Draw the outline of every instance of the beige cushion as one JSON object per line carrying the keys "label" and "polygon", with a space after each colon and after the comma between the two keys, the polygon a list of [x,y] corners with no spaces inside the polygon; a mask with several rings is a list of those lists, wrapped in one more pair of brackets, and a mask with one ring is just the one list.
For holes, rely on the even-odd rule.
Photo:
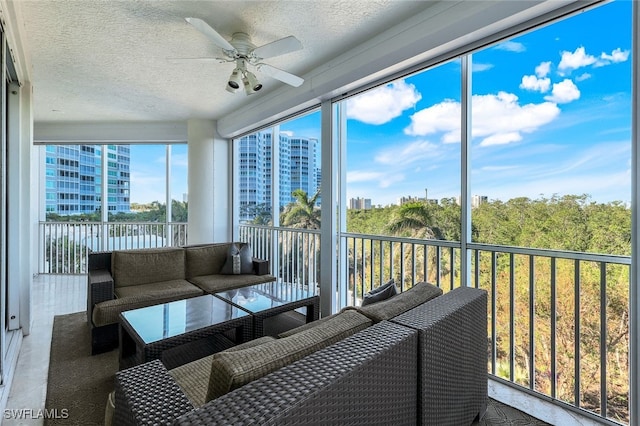
{"label": "beige cushion", "polygon": [[275,276],[271,275],[239,274],[241,275],[227,275],[216,274],[212,275],[200,276],[191,278],[188,280],[208,293],[214,293],[257,284],[274,281],[276,280]]}
{"label": "beige cushion", "polygon": [[117,298],[99,303],[95,305],[92,315],[92,320],[95,326],[102,326],[119,322],[119,314],[124,311],[187,298],[202,295],[204,291],[185,280],[172,280],[155,283],[135,286],[116,288],[115,291]]}
{"label": "beige cushion", "polygon": [[180,248],[159,248],[157,249],[148,249],[116,251],[112,252],[112,257],[111,270],[114,281],[115,288],[121,287],[138,285],[164,281],[176,280],[185,278],[185,257],[184,250]]}
{"label": "beige cushion", "polygon": [[388,320],[417,306],[442,294],[442,290],[434,285],[425,282],[421,282],[416,284],[411,288],[386,300],[378,302],[362,307],[350,307],[345,309],[356,310],[371,319],[376,323],[384,320]]}
{"label": "beige cushion", "polygon": [[[204,405],[208,388],[208,384],[213,355],[208,356],[172,369],[168,372],[182,389],[192,404],[197,408]],[[256,346],[276,339],[270,336],[265,336],[260,338],[249,341],[226,350],[227,352],[241,350],[250,347]]]}
{"label": "beige cushion", "polygon": [[371,325],[371,321],[366,317],[352,310],[343,312],[317,325],[293,335],[265,343],[259,346],[233,351],[224,351],[213,355],[209,380],[209,387],[206,400],[214,399],[246,384],[294,362],[314,352],[339,341]]}
{"label": "beige cushion", "polygon": [[232,243],[218,243],[209,245],[186,247],[184,248],[185,252],[186,278],[188,279],[199,276],[217,274],[219,273],[226,260],[227,253]]}

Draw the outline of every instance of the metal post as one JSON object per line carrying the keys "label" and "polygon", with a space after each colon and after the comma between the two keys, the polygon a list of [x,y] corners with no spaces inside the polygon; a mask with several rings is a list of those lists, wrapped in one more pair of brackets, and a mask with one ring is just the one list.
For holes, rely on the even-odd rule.
{"label": "metal post", "polygon": [[165,197],[166,201],[165,216],[165,236],[166,246],[170,247],[174,246],[173,233],[171,228],[172,216],[172,207],[171,184],[171,160],[172,148],[170,144],[167,144],[166,147],[165,163],[166,169],[166,183],[165,187],[166,191]]}
{"label": "metal post", "polygon": [[339,254],[337,250],[338,218],[337,210],[339,206],[337,196],[337,183],[340,167],[336,160],[339,141],[333,138],[333,118],[332,103],[324,100],[321,105],[321,164],[322,176],[321,191],[322,197],[321,220],[321,248],[320,269],[321,273],[320,286],[320,298],[321,316],[327,316],[333,313],[337,306],[336,302],[338,285],[338,258]]}
{"label": "metal post", "polygon": [[470,286],[471,280],[471,254],[467,246],[471,241],[470,168],[470,151],[472,136],[471,104],[472,102],[472,60],[471,55],[461,56],[461,122],[461,190],[460,205],[461,209],[460,268],[460,286]]}
{"label": "metal post", "polygon": [[629,305],[630,315],[630,364],[629,397],[630,425],[640,424],[640,317],[640,289],[638,284],[640,268],[640,237],[638,233],[640,229],[640,149],[638,145],[640,141],[640,99],[638,93],[640,89],[640,62],[639,58],[640,52],[640,8],[637,2],[633,2],[632,58],[632,168],[632,255]]}

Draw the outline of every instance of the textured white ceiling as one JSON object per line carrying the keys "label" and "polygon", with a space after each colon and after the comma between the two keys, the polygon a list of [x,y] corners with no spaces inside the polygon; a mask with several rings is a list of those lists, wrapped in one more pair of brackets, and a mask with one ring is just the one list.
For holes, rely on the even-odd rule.
{"label": "textured white ceiling", "polygon": [[429,6],[431,2],[423,1],[360,0],[276,1],[164,1],[24,0],[18,3],[23,20],[23,36],[32,67],[32,81],[34,92],[34,117],[36,121],[54,121],[185,120],[189,118],[219,118],[284,84],[258,73],[264,89],[255,95],[247,96],[240,92],[233,94],[225,90],[227,79],[234,65],[228,63],[202,62],[175,63],[167,58],[186,57],[218,57],[220,52],[213,43],[185,21],[184,17],[197,17],[203,19],[229,40],[233,32],[243,31],[249,34],[254,44],[259,46],[289,35],[297,37],[304,46],[303,50],[264,61],[301,76]]}

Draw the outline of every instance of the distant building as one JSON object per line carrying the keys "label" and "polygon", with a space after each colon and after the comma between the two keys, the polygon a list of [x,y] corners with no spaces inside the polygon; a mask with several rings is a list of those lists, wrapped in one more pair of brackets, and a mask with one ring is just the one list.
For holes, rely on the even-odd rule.
{"label": "distant building", "polygon": [[[272,190],[273,174],[277,173],[279,184],[278,203],[281,208],[294,201],[291,193],[297,189],[303,189],[311,198],[320,187],[321,177],[321,169],[319,153],[319,142],[316,138],[294,137],[281,133],[277,144],[279,163],[279,171],[272,170],[274,157],[272,151],[272,130],[257,132],[243,137],[239,139],[240,162],[239,166],[240,181],[239,190],[240,220],[252,220],[256,211],[252,208],[263,206],[268,209],[272,206]],[[322,197],[318,197],[316,205],[320,206]]]}
{"label": "distant building", "polygon": [[367,199],[358,197],[359,198],[352,198],[349,200],[349,204],[348,208],[350,209],[367,210],[371,209],[371,199]]}
{"label": "distant building", "polygon": [[471,204],[472,208],[475,208],[483,204],[488,202],[488,196],[474,195],[472,197]]}
{"label": "distant building", "polygon": [[398,205],[402,205],[408,203],[419,202],[423,202],[437,205],[439,200],[435,199],[429,199],[428,196],[428,191],[425,187],[425,197],[423,198],[415,196],[404,196],[399,198],[397,203]]}
{"label": "distant building", "polygon": [[[471,207],[474,208],[479,207],[480,205],[488,202],[488,197],[483,195],[473,195],[471,199]],[[455,197],[456,204],[461,205],[461,198],[462,197],[459,196]]]}
{"label": "distant building", "polygon": [[[100,209],[102,197],[102,186],[106,181],[107,187],[107,204],[109,213],[130,212],[130,149],[128,145],[47,145],[45,163],[46,189],[45,201],[47,213],[55,213],[60,215],[85,214],[94,213]],[[107,149],[107,177],[102,176],[101,159],[103,149]]]}

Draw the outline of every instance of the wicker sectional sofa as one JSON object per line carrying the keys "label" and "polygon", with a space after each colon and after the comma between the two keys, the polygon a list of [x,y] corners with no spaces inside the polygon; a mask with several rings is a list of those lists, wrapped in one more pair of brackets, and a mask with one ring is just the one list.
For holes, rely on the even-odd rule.
{"label": "wicker sectional sofa", "polygon": [[122,250],[110,252],[93,252],[88,255],[87,319],[90,329],[92,341],[92,355],[114,349],[118,344],[118,319],[121,312],[128,310],[246,286],[266,282],[275,281],[275,277],[269,274],[269,266],[266,260],[252,259],[252,273],[236,274],[220,274],[227,260],[229,249],[232,243],[241,248],[245,243],[233,243],[229,242],[181,247],[128,250]]}
{"label": "wicker sectional sofa", "polygon": [[485,413],[487,398],[487,295],[485,291],[469,287],[457,288],[443,295],[440,289],[421,282],[413,288],[388,300],[361,308],[347,308],[336,314],[286,332],[276,338],[268,337],[255,340],[168,371],[161,362],[157,360],[116,373],[114,425],[171,424],[175,425],[234,424],[251,425],[319,424],[400,425],[468,425]]}

